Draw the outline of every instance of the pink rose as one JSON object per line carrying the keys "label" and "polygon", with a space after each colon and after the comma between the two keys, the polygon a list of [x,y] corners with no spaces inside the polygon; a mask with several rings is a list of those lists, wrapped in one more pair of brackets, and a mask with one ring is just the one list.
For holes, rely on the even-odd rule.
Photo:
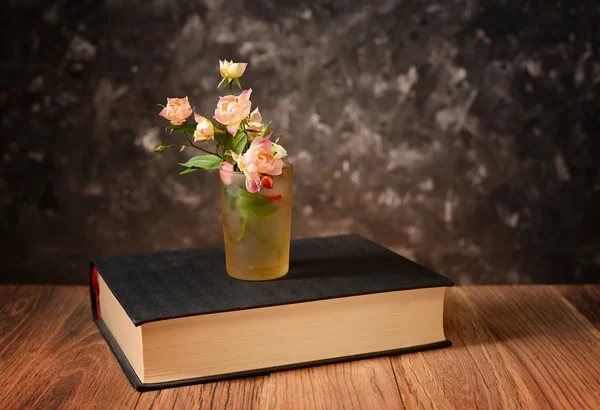
{"label": "pink rose", "polygon": [[222,181],[225,185],[230,185],[233,181],[234,170],[234,166],[230,163],[228,162],[224,162],[221,164],[220,171],[220,177]]}
{"label": "pink rose", "polygon": [[[252,138],[260,136],[260,132],[262,131],[265,126],[262,122],[262,116],[259,111],[257,106],[255,110],[250,113],[250,117],[248,119],[248,126],[245,128],[250,131],[248,131],[248,136],[252,141]],[[265,137],[268,138],[271,136],[272,132],[268,132],[270,133]]]}
{"label": "pink rose", "polygon": [[239,155],[230,151],[229,153],[237,163],[241,171],[245,174],[246,180],[246,187],[248,191],[254,193],[260,190],[261,175],[280,175],[282,172],[283,162],[280,158],[276,158],[271,154],[272,144],[270,140],[260,137],[256,137],[252,142],[246,153]]}
{"label": "pink rose", "polygon": [[[261,123],[263,119],[258,107],[250,114],[248,122],[248,127],[246,128],[252,130],[248,134],[250,138],[257,136],[259,136],[265,125]],[[264,137],[269,139],[273,131],[271,131]]]}
{"label": "pink rose", "polygon": [[210,139],[214,139],[214,127],[212,123],[207,119],[197,114],[194,114],[194,118],[197,123],[196,129],[194,133],[194,142],[201,141],[205,141]]}
{"label": "pink rose", "polygon": [[234,79],[238,78],[242,76],[247,66],[247,63],[235,63],[232,61],[223,60],[223,61],[219,60],[220,74],[221,72],[222,77]]}
{"label": "pink rose", "polygon": [[263,119],[258,107],[250,114],[248,125],[249,128],[259,131],[262,130],[263,125],[262,122]]}
{"label": "pink rose", "polygon": [[251,106],[250,97],[252,89],[250,89],[242,92],[238,97],[231,95],[225,96],[220,98],[214,117],[220,123],[227,126],[227,129],[231,135],[235,136],[240,126],[241,121],[245,119],[250,113]]}
{"label": "pink rose", "polygon": [[192,114],[192,110],[187,97],[183,98],[167,98],[167,106],[158,114],[169,120],[170,120],[171,124],[179,125],[185,122],[188,117]]}

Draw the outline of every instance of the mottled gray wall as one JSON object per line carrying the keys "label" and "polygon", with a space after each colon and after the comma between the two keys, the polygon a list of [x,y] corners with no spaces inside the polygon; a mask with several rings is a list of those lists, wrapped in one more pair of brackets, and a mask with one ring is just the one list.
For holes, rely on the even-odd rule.
{"label": "mottled gray wall", "polygon": [[250,63],[243,85],[254,88],[253,99],[265,117],[272,119],[296,167],[293,236],[298,237],[358,232],[463,283],[599,282],[600,243],[596,218],[600,194],[598,121],[600,70],[600,11],[597,1],[490,1],[486,0],[274,1],[263,0],[43,1],[3,1],[2,16],[0,211],[3,242],[0,257],[1,281],[86,283],[88,255],[221,245],[222,240],[216,174],[203,172],[178,177],[179,163],[192,153],[151,154],[153,146],[178,140],[164,133],[165,121],[156,114],[165,97],[188,95],[200,112],[211,113],[216,103],[217,59],[227,58]]}

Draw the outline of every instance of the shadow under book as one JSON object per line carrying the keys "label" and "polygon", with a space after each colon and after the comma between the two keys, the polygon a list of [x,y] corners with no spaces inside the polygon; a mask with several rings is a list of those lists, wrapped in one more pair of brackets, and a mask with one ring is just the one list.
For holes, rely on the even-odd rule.
{"label": "shadow under book", "polygon": [[247,282],[234,279],[226,275],[223,249],[193,249],[143,254],[101,257],[92,259],[91,297],[94,320],[135,389],[141,391],[267,374],[271,372],[448,346],[443,329],[444,294],[451,281],[377,244],[357,235],[293,240],[291,246],[290,273],[281,279],[263,282]]}

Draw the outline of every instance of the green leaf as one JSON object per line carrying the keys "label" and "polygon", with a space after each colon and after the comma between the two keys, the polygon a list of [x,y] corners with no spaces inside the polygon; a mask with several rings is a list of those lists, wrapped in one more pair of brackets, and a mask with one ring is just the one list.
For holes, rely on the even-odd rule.
{"label": "green leaf", "polygon": [[199,156],[193,157],[185,163],[180,163],[180,165],[190,168],[191,167],[200,168],[208,170],[219,169],[223,159],[215,155],[203,155]]}
{"label": "green leaf", "polygon": [[218,145],[225,146],[228,138],[228,134],[215,130],[214,137],[215,140]]}
{"label": "green leaf", "polygon": [[192,167],[190,167],[179,173],[179,175],[184,175],[198,170],[202,168]]}
{"label": "green leaf", "polygon": [[245,190],[243,190],[237,198],[236,201],[236,208],[238,215],[243,218],[256,219],[263,218],[273,214],[280,208],[271,201],[258,193],[251,193]]}
{"label": "green leaf", "polygon": [[240,83],[239,78],[235,78],[235,82],[241,90],[241,88],[242,88]]}
{"label": "green leaf", "polygon": [[247,142],[247,137],[245,133],[240,129],[234,138],[226,138],[224,144],[224,152],[228,152],[230,150],[234,152],[239,155],[244,149]]}
{"label": "green leaf", "polygon": [[218,84],[217,88],[218,90],[221,86],[224,88],[228,88],[233,80],[234,79],[228,78],[222,78],[221,82]]}
{"label": "green leaf", "polygon": [[241,154],[246,145],[247,141],[247,137],[245,133],[239,133],[233,138],[232,143],[233,141],[233,146],[232,150],[237,154]]}
{"label": "green leaf", "polygon": [[154,152],[161,153],[168,149],[169,147],[170,146],[161,145],[159,146],[158,146],[152,151]]}
{"label": "green leaf", "polygon": [[197,124],[195,123],[191,123],[189,124],[185,123],[180,125],[175,125],[173,124],[166,127],[166,130],[170,132],[174,131],[182,133],[186,132],[191,133],[195,131]]}

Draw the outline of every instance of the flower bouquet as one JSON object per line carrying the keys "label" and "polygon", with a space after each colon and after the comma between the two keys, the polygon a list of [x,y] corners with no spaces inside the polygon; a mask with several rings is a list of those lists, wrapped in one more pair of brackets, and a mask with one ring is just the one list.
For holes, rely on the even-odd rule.
{"label": "flower bouquet", "polygon": [[[272,141],[271,122],[265,124],[258,108],[251,111],[252,105],[250,99],[253,89],[243,90],[237,97],[233,92],[233,82],[241,89],[240,79],[248,64],[225,61],[219,61],[222,79],[218,86],[229,90],[229,95],[220,97],[214,116],[216,123],[194,112],[187,98],[169,98],[160,115],[171,122],[166,131],[183,133],[186,143],[157,146],[153,152],[163,152],[170,148],[179,147],[181,151],[188,148],[202,151],[203,155],[195,156],[180,164],[185,168],[180,174],[186,174],[201,170],[220,170],[221,201],[227,272],[232,277],[245,280],[266,280],[278,278],[286,274],[289,268],[289,261],[293,167],[282,160],[287,154],[285,149],[278,144],[280,137]],[[193,115],[195,122],[186,122]]]}

